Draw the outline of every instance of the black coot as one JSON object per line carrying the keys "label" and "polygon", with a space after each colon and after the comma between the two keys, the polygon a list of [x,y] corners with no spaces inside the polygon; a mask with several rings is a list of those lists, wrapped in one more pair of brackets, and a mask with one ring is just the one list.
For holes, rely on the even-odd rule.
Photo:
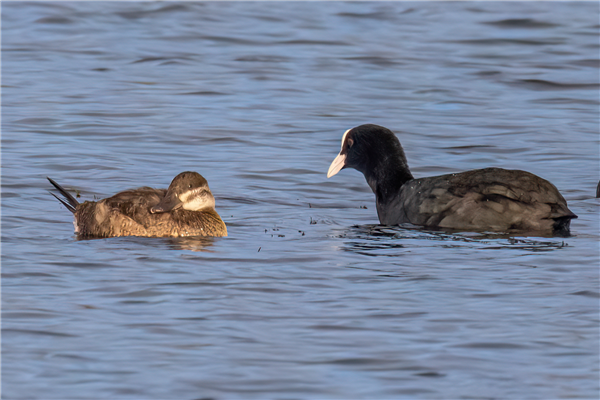
{"label": "black coot", "polygon": [[351,167],[363,173],[376,198],[376,207],[380,223],[384,225],[407,223],[433,228],[441,228],[466,231],[543,232],[565,235],[569,234],[570,219],[578,217],[567,208],[567,202],[554,185],[544,179],[525,171],[488,168],[446,175],[414,179],[409,169],[402,146],[393,132],[382,126],[365,124],[346,131],[342,139],[341,151],[331,164],[327,176],[331,177],[344,168]]}

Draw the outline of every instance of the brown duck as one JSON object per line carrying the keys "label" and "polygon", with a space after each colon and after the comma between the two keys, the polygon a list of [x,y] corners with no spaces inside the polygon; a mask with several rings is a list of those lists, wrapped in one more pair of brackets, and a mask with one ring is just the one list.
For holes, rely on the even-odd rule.
{"label": "brown duck", "polygon": [[376,197],[376,207],[380,223],[384,225],[395,225],[406,223],[433,228],[440,228],[465,231],[542,232],[568,236],[571,219],[578,217],[567,208],[567,202],[554,185],[544,179],[525,171],[496,168],[487,168],[452,174],[415,179],[409,170],[406,158],[400,142],[393,132],[381,126],[365,124],[346,131],[342,139],[341,151],[330,166],[327,177],[335,175],[343,168],[350,167],[362,172]]}
{"label": "brown duck", "polygon": [[148,187],[127,190],[97,202],[87,201],[80,203],[60,185],[51,179],[47,178],[64,198],[51,193],[55,197],[70,211],[74,214],[75,233],[82,237],[106,237],[129,236],[162,237],[197,236],[227,236],[227,228],[214,207],[215,201],[205,178],[196,172],[181,172],[174,178],[168,189],[156,189]]}

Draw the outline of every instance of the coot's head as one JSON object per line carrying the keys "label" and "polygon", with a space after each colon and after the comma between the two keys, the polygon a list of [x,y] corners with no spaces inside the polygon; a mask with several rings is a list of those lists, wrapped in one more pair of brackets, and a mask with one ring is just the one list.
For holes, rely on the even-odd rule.
{"label": "coot's head", "polygon": [[371,175],[377,175],[391,171],[401,171],[411,177],[404,152],[396,135],[391,131],[384,127],[372,124],[366,124],[347,130],[343,136],[341,146],[341,151],[331,164],[327,174],[328,178],[334,176],[341,170],[348,167],[353,168],[361,172],[366,176]]}
{"label": "coot's head", "polygon": [[213,196],[208,186],[206,179],[196,172],[187,171],[181,173],[174,178],[170,185],[164,198],[155,206],[150,209],[150,213],[159,213],[168,212],[180,208],[187,210],[196,211],[214,209],[215,201]]}

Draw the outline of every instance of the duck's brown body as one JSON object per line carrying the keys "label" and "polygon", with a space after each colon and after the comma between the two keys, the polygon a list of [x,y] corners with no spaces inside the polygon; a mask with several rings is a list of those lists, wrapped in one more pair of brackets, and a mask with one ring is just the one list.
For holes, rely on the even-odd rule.
{"label": "duck's brown body", "polygon": [[184,172],[175,177],[168,189],[157,189],[146,187],[124,191],[113,196],[96,202],[88,201],[80,203],[63,188],[51,179],[47,178],[64,197],[62,198],[53,194],[74,216],[75,233],[82,237],[107,237],[130,236],[161,237],[206,236],[227,236],[226,226],[214,208],[214,198],[205,179],[197,172]]}
{"label": "duck's brown body", "polygon": [[161,213],[151,213],[150,208],[156,206],[164,197],[168,190],[143,187],[138,189],[121,192],[109,198],[96,202],[87,201],[78,205],[74,214],[76,233],[81,236],[90,237],[143,236],[149,237],[208,236],[227,236],[227,228],[217,212],[213,210],[199,211],[188,211],[180,208],[169,212]]}

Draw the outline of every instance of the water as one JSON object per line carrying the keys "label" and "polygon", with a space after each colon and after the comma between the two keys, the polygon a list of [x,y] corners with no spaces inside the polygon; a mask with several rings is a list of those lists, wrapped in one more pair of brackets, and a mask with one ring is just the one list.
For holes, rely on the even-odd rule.
{"label": "water", "polygon": [[[404,3],[229,3],[11,2],[2,4],[2,384],[5,399],[262,399],[599,398],[599,257],[598,200],[593,198],[599,177],[599,3]],[[344,130],[363,123],[378,123],[395,131],[404,145],[413,174],[419,177],[493,166],[528,170],[554,182],[577,215],[570,238],[505,237],[501,235],[457,234],[378,227],[373,195],[360,173],[347,169],[328,181],[325,171],[337,153]],[[69,214],[48,192],[47,175],[89,200],[141,185],[166,187],[177,172],[195,170],[207,177],[230,237],[210,239],[127,238],[76,240]]]}

